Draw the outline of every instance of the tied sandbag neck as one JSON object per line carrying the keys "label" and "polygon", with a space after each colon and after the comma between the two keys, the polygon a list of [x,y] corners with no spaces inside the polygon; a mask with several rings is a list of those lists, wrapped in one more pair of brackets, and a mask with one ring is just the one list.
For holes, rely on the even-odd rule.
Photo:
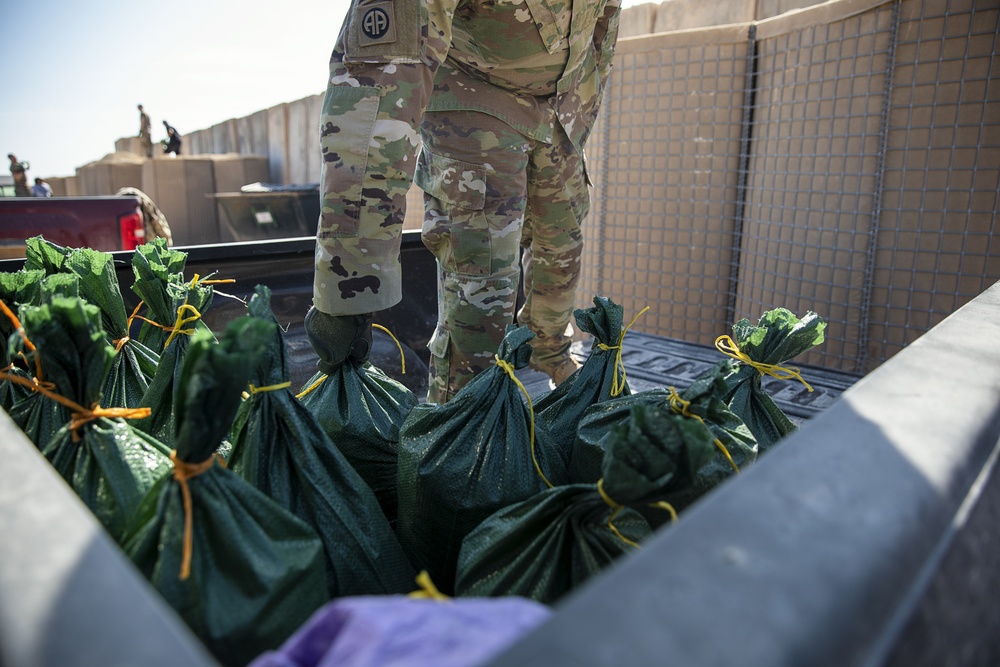
{"label": "tied sandbag neck", "polygon": [[251,395],[255,395],[259,393],[264,393],[286,389],[291,387],[291,380],[279,383],[260,387],[258,387],[251,383],[248,386],[248,391],[244,391],[242,394],[243,399],[248,399]]}
{"label": "tied sandbag neck", "polygon": [[[640,548],[640,545],[634,541],[626,538],[614,524],[614,520],[625,507],[613,499],[604,489],[604,481],[603,477],[597,481],[596,488],[601,497],[607,505],[613,509],[613,512],[607,521],[607,525],[610,531],[623,542],[635,548]],[[653,502],[649,506],[669,511],[672,523],[677,521],[678,516],[676,511],[671,504],[665,501]]]}
{"label": "tied sandbag neck", "polygon": [[0,380],[8,380],[22,385],[39,393],[69,409],[72,416],[68,426],[73,438],[73,442],[79,442],[81,438],[78,430],[86,424],[100,418],[142,419],[151,415],[151,408],[127,408],[115,407],[105,408],[96,403],[90,408],[86,408],[48,388],[51,383],[42,382],[34,377],[30,379],[0,370]]}
{"label": "tied sandbag neck", "polygon": [[45,396],[71,410],[71,419],[67,427],[72,434],[73,442],[80,442],[79,429],[86,424],[101,417],[112,418],[137,419],[148,417],[151,413],[151,408],[122,408],[118,407],[104,408],[96,404],[87,408],[56,392],[53,383],[43,381],[39,354],[36,348],[27,337],[19,321],[2,300],[0,300],[0,308],[16,326],[27,349],[35,354],[36,374],[30,379],[7,372],[13,369],[13,364],[0,371],[0,379],[17,383]]}
{"label": "tied sandbag neck", "polygon": [[[10,309],[3,300],[0,300],[0,311],[11,321],[23,342],[26,349],[30,352],[36,352],[36,349],[34,345],[28,338],[18,317]],[[42,371],[39,356],[35,353],[35,372],[34,379],[37,384],[42,384]],[[50,383],[44,383],[49,389],[54,389],[54,386]],[[13,369],[13,364],[7,368],[2,370]],[[20,355],[27,361],[22,351]]]}
{"label": "tied sandbag neck", "polygon": [[[670,386],[668,400],[671,408],[674,412],[683,416],[696,419],[708,428],[702,417],[689,411],[690,402],[685,400],[681,397],[673,386]],[[737,474],[740,473],[739,468],[732,458],[728,450],[719,438],[715,438],[714,443],[718,449],[722,452],[732,468]]]}
{"label": "tied sandbag neck", "polygon": [[[396,345],[399,351],[401,360],[401,373],[405,375],[405,356],[401,344],[388,328],[378,324],[374,323],[371,326],[379,329],[386,333],[393,341]],[[329,377],[328,374],[324,374],[316,380],[316,381],[296,395],[296,399],[302,399],[317,388]]]}
{"label": "tied sandbag neck", "polygon": [[[633,318],[629,324],[622,329],[616,345],[612,346],[602,343],[598,343],[598,348],[604,351],[616,350],[615,359],[615,368],[610,395],[617,398],[624,390],[626,386],[626,372],[622,356],[622,348],[624,336],[631,327],[650,307],[646,306]],[[619,368],[621,372],[619,380]]]}
{"label": "tied sandbag neck", "polygon": [[416,579],[419,589],[410,593],[407,597],[414,599],[431,599],[439,601],[449,601],[452,599],[447,595],[440,592],[434,584],[427,570],[423,570],[417,575]]}
{"label": "tied sandbag neck", "polygon": [[192,501],[188,481],[206,471],[214,464],[216,457],[212,456],[200,463],[191,463],[184,461],[177,456],[176,449],[170,453],[170,459],[174,465],[173,477],[179,484],[181,489],[184,513],[184,529],[182,559],[179,576],[179,580],[187,580],[190,575],[190,567],[193,550],[193,512]]}
{"label": "tied sandbag neck", "polygon": [[715,347],[722,353],[756,369],[762,375],[768,375],[780,380],[794,379],[799,381],[806,387],[809,392],[814,392],[813,388],[802,378],[800,369],[796,367],[785,367],[780,365],[757,362],[753,360],[739,348],[729,335],[722,335],[715,340]]}
{"label": "tied sandbag neck", "polygon": [[535,426],[534,413],[532,401],[529,393],[522,383],[516,376],[513,364],[499,358],[498,354],[494,356],[497,366],[504,370],[507,374],[515,383],[526,398],[528,406],[530,419],[530,448],[532,460],[535,468],[541,478],[549,489],[554,488],[554,486],[547,478],[541,469],[537,459],[535,448]]}
{"label": "tied sandbag neck", "polygon": [[[187,324],[198,321],[202,316],[200,312],[194,307],[188,304],[188,295],[186,294],[184,303],[178,307],[176,320],[170,335],[164,345],[165,350],[178,334],[193,335],[195,331],[194,327],[187,329],[181,328]],[[235,279],[211,279],[201,280],[200,275],[196,273],[188,286],[189,291],[199,284],[208,285],[227,283],[235,283]],[[184,312],[190,312],[194,315],[184,316]]]}
{"label": "tied sandbag neck", "polygon": [[[171,333],[164,345],[164,350],[178,333],[189,335],[194,334],[194,329],[181,330],[180,327],[191,322],[197,321],[201,316],[197,309],[187,304],[187,297],[184,304],[178,308],[178,317],[173,326],[167,326],[137,314],[144,304],[141,300],[127,320],[126,335],[114,341],[117,354],[130,339],[128,334],[135,319],[138,319],[151,325]],[[196,273],[189,285],[189,289],[199,284],[205,285],[212,284],[235,283],[235,279],[211,279],[201,280],[199,275]],[[181,309],[195,313],[190,317],[183,319]]]}
{"label": "tied sandbag neck", "polygon": [[137,315],[139,311],[144,304],[144,301],[140,301],[131,314],[127,319],[126,326],[126,332],[123,337],[113,341],[115,348],[115,354],[118,354],[121,350],[131,339],[129,333],[135,319],[139,319],[148,322],[157,326],[163,326]]}

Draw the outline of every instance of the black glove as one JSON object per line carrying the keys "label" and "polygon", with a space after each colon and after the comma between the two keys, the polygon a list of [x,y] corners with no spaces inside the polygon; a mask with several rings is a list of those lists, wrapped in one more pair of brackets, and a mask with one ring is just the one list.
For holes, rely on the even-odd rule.
{"label": "black glove", "polygon": [[311,306],[305,317],[304,324],[308,340],[319,357],[317,364],[319,370],[328,375],[334,373],[349,358],[360,364],[367,360],[372,346],[372,314],[365,314],[337,316],[326,314]]}

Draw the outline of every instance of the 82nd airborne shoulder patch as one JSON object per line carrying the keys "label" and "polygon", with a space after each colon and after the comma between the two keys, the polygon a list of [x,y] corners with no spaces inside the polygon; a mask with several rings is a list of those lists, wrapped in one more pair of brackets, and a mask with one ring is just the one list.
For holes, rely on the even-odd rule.
{"label": "82nd airborne shoulder patch", "polygon": [[396,42],[396,24],[393,0],[369,3],[357,2],[355,19],[358,23],[358,45],[363,47],[381,44],[388,44]]}

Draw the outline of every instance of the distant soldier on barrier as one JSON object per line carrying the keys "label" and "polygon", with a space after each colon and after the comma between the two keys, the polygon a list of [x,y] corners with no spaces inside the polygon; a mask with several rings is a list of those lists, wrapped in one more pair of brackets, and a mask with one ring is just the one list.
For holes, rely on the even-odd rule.
{"label": "distant soldier on barrier", "polygon": [[167,132],[167,137],[163,142],[163,151],[165,154],[172,153],[179,157],[181,153],[182,140],[179,132],[164,119],[163,124]]}
{"label": "distant soldier on barrier", "polygon": [[429,401],[443,403],[490,363],[515,312],[521,251],[524,255],[525,302],[516,319],[535,333],[531,366],[560,383],[579,366],[569,353],[583,241],[580,225],[590,206],[583,148],[597,115],[618,34],[620,0],[578,0],[574,3],[533,2],[480,3],[469,0],[354,0],[332,55],[319,133],[323,163],[313,305],[306,317],[306,332],[320,358],[319,369],[331,372],[347,359],[366,360],[371,343],[372,313],[392,306],[402,299],[399,252],[406,193],[413,179],[426,192],[422,241],[437,257],[439,320],[429,345],[431,353]]}
{"label": "distant soldier on barrier", "polygon": [[143,111],[143,105],[139,104],[137,108],[140,113],[140,125],[139,136],[144,157],[151,158],[153,155],[153,147],[151,131],[151,123],[149,115]]}
{"label": "distant soldier on barrier", "polygon": [[10,172],[12,176],[16,197],[28,197],[32,196],[28,183],[27,172],[31,165],[26,161],[18,161],[17,157],[13,154],[7,154],[10,161]]}

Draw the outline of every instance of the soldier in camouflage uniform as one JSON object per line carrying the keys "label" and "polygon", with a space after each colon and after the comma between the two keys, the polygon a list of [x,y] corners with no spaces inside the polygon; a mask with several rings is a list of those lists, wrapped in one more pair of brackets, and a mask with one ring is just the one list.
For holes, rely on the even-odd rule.
{"label": "soldier in camouflage uniform", "polygon": [[27,171],[30,167],[29,163],[25,161],[19,161],[14,154],[7,154],[10,161],[10,172],[12,176],[14,187],[16,197],[28,197],[32,196],[28,184]]}
{"label": "soldier in camouflage uniform", "polygon": [[468,0],[354,0],[331,60],[320,131],[323,167],[313,306],[305,321],[308,334],[321,359],[320,368],[333,369],[347,357],[364,358],[370,345],[371,313],[395,305],[401,298],[399,248],[406,193],[413,178],[426,194],[422,241],[437,256],[439,319],[432,341],[429,401],[444,402],[489,364],[514,314],[519,274],[519,250],[524,249],[525,303],[516,318],[534,332],[532,366],[560,382],[578,366],[568,353],[582,247],[580,223],[590,207],[583,146],[597,116],[602,90],[610,69],[620,13],[620,0],[512,0],[487,4]]}
{"label": "soldier in camouflage uniform", "polygon": [[143,105],[139,104],[137,108],[140,113],[140,128],[138,136],[142,147],[143,155],[148,158],[153,158],[153,153],[151,127],[151,123],[149,115],[143,110]]}

